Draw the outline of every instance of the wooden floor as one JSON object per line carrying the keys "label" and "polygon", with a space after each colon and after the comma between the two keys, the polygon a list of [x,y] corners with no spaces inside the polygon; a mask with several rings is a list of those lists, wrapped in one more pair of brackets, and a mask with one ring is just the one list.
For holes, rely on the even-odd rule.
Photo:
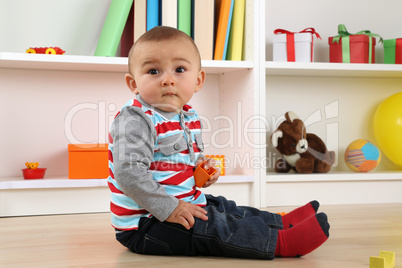
{"label": "wooden floor", "polygon": [[[108,214],[86,214],[6,218],[0,218],[0,267],[171,267],[198,267],[232,267],[287,267],[308,268],[321,267],[325,268],[362,267],[369,268],[369,256],[378,256],[380,250],[394,251],[396,255],[396,267],[402,267],[402,204],[386,204],[384,205],[351,205],[321,206],[320,210],[327,213],[331,226],[329,240],[317,250],[300,258],[277,258],[272,261],[249,260],[207,257],[179,257],[138,255],[128,251],[115,240]],[[271,212],[289,211],[293,208],[269,208]]]}

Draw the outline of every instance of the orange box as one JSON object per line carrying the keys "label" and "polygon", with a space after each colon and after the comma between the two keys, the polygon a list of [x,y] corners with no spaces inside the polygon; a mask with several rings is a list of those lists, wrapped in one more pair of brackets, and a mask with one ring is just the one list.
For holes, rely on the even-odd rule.
{"label": "orange box", "polygon": [[205,169],[205,165],[207,161],[204,161],[195,169],[193,174],[195,181],[196,186],[200,188],[201,187],[205,184],[208,179],[215,173],[216,173],[216,169],[212,167],[208,169]]}
{"label": "orange box", "polygon": [[95,179],[106,178],[109,176],[108,157],[108,144],[68,144],[69,160],[69,179]]}

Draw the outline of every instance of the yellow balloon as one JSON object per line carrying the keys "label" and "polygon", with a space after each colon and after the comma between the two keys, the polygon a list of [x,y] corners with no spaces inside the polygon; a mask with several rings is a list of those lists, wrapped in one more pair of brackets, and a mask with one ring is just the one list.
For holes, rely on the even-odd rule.
{"label": "yellow balloon", "polygon": [[389,97],[382,102],[377,109],[375,113],[373,122],[374,132],[375,136],[380,148],[387,158],[397,165],[402,166],[402,91]]}

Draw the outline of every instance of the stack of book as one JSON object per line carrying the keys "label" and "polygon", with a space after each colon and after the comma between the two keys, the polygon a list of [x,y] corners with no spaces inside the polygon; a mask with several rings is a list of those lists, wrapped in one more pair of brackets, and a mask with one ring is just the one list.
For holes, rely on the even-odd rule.
{"label": "stack of book", "polygon": [[192,37],[199,48],[202,60],[251,60],[252,36],[253,10],[253,0],[112,0],[95,52],[95,56],[115,57],[120,43],[121,49],[120,56],[127,57],[131,47],[142,34],[156,26],[162,25],[177,28]]}

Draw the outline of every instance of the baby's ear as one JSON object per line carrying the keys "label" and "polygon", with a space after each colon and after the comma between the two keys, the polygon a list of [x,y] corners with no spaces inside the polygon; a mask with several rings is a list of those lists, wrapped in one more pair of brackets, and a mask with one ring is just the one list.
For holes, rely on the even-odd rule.
{"label": "baby's ear", "polygon": [[136,82],[134,78],[131,74],[130,75],[129,73],[125,75],[125,80],[128,87],[134,94],[138,94],[139,92],[137,87]]}
{"label": "baby's ear", "polygon": [[202,88],[205,81],[206,75],[205,71],[204,70],[200,70],[198,74],[197,80],[197,84],[196,87],[195,92],[197,92]]}

